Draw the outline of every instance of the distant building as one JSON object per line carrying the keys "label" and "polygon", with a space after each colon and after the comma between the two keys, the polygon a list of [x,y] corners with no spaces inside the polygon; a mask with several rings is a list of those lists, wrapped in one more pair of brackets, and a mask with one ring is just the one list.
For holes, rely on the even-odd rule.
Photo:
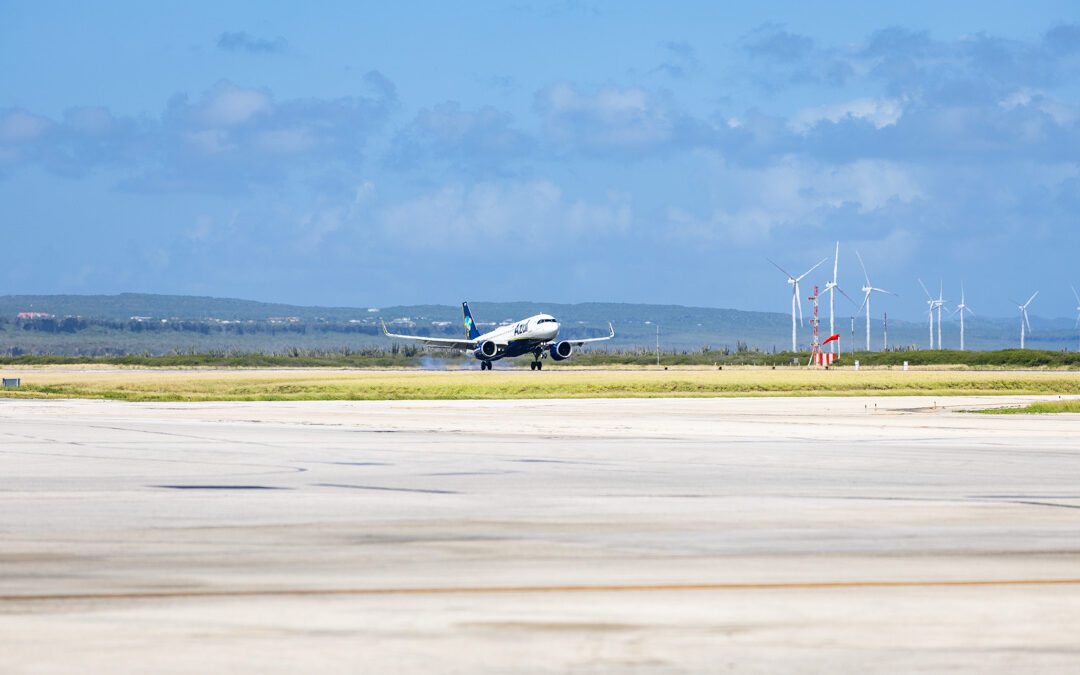
{"label": "distant building", "polygon": [[55,315],[47,313],[37,312],[19,312],[16,318],[23,319],[55,318]]}

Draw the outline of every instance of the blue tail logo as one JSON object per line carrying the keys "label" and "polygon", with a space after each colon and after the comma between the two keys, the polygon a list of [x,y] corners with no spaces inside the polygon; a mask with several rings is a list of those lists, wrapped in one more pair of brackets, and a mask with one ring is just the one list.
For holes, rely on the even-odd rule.
{"label": "blue tail logo", "polygon": [[480,334],[476,327],[467,302],[463,302],[462,307],[463,307],[464,327],[465,325],[467,339],[476,339]]}

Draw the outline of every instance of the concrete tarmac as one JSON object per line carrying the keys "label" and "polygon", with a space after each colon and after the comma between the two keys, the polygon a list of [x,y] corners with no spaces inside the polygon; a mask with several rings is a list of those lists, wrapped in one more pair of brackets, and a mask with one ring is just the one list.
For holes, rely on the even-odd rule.
{"label": "concrete tarmac", "polygon": [[988,416],[957,411],[1037,399],[889,397],[439,402],[124,403],[97,401],[0,400],[0,673],[360,672],[549,673],[821,672],[1076,672],[1080,666],[1080,423],[1076,416]]}

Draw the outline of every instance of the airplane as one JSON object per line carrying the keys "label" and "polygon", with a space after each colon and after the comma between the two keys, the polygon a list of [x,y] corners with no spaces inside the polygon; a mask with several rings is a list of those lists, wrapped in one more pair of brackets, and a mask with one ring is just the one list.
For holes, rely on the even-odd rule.
{"label": "airplane", "polygon": [[467,302],[463,302],[462,307],[466,339],[440,338],[389,333],[384,322],[380,319],[384,334],[391,338],[415,340],[426,346],[467,351],[480,361],[481,370],[492,370],[492,361],[531,354],[535,360],[529,365],[532,370],[542,370],[542,359],[549,355],[555,361],[562,361],[571,357],[574,348],[589,343],[608,340],[614,337],[614,329],[609,321],[610,335],[606,337],[570,340],[557,340],[559,325],[555,318],[547,314],[539,314],[509,325],[502,326],[481,335],[475,325]]}

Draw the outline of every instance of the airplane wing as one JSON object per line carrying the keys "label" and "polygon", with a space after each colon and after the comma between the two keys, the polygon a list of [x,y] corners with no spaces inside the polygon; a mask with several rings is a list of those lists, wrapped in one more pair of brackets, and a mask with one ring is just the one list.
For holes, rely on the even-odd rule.
{"label": "airplane wing", "polygon": [[439,348],[449,349],[470,350],[475,348],[479,344],[477,340],[446,338],[435,338],[431,337],[396,334],[390,333],[387,329],[384,322],[380,319],[383,331],[386,336],[392,338],[413,340],[419,342],[424,345]]}
{"label": "airplane wing", "polygon": [[609,336],[595,338],[571,340],[555,340],[558,342],[567,342],[576,347],[579,347],[585,344],[595,342],[604,341],[612,339],[615,335],[612,324],[609,321],[609,328],[610,332]]}

